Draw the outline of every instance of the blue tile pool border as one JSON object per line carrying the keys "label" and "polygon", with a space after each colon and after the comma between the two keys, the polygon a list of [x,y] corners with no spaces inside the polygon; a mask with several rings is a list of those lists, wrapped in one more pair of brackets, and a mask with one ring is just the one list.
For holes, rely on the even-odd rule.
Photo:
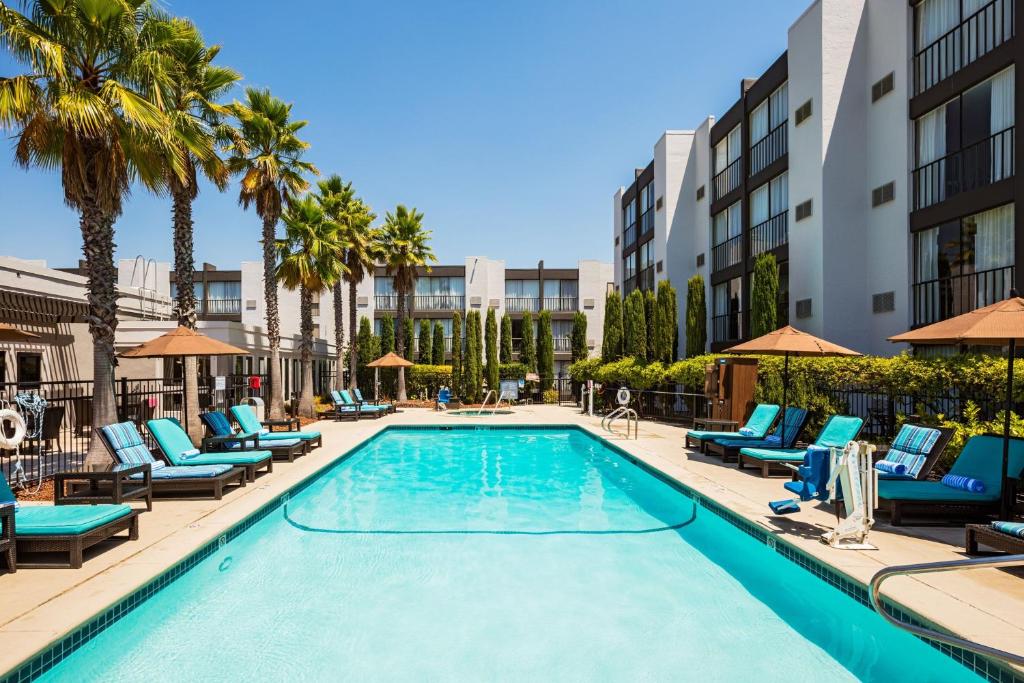
{"label": "blue tile pool border", "polygon": [[[782,537],[763,528],[636,457],[617,445],[581,426],[572,424],[524,425],[454,425],[389,425],[358,443],[211,540],[159,575],[1,676],[0,683],[26,683],[37,679],[116,622],[215,552],[287,503],[293,495],[298,494],[377,439],[394,432],[419,431],[573,430],[586,435],[642,470],[667,484],[694,502],[775,551],[803,569],[871,609],[866,586],[796,547]],[[971,652],[926,639],[921,640],[983,678],[994,683],[1024,683],[1024,677],[1001,663]],[[883,599],[883,606],[889,613],[903,621],[934,629],[942,628],[888,599]]]}

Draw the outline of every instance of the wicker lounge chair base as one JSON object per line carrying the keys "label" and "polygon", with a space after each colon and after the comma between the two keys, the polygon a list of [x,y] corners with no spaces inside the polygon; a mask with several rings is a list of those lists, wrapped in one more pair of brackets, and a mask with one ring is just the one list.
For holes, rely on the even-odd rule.
{"label": "wicker lounge chair base", "polygon": [[948,526],[952,522],[960,523],[970,520],[980,520],[999,514],[999,501],[975,503],[966,501],[925,501],[880,499],[878,509],[889,514],[891,526],[903,526],[905,517],[915,518],[914,526]]}
{"label": "wicker lounge chair base", "polygon": [[12,573],[16,572],[16,546],[14,538],[15,529],[14,520],[14,510],[10,507],[0,507],[0,558],[3,559],[8,571]]}
{"label": "wicker lounge chair base", "polygon": [[[133,511],[108,523],[78,535],[16,535],[17,556],[22,567],[35,568],[49,568],[68,567],[73,569],[82,568],[84,551],[97,544],[107,540],[124,531],[128,532],[128,540],[138,540],[138,517],[141,511]],[[25,562],[25,555],[38,553],[68,553],[69,564],[62,564],[42,561],[36,562]]]}
{"label": "wicker lounge chair base", "polygon": [[[152,480],[152,488],[153,496],[158,498],[193,499],[208,499],[221,500],[227,487],[232,485],[242,489],[246,484],[246,472],[240,467],[235,467],[219,475],[208,477],[158,478]],[[97,490],[102,493],[110,489],[101,488]]]}
{"label": "wicker lounge chair base", "polygon": [[979,554],[979,544],[989,547],[995,550],[1011,554],[1024,554],[1024,539],[999,531],[986,524],[967,524],[965,531],[965,547],[967,554],[974,555]]}
{"label": "wicker lounge chair base", "polygon": [[763,460],[758,458],[754,458],[737,452],[738,456],[737,464],[739,469],[744,469],[748,466],[759,471],[761,477],[766,478],[775,475],[791,477],[794,471],[786,465],[797,465],[802,464],[803,459],[788,461],[781,461]]}

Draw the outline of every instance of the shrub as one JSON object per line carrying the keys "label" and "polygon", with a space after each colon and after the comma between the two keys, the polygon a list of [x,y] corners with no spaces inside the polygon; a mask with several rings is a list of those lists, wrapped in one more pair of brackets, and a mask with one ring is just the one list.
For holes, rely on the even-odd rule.
{"label": "shrub", "polygon": [[751,337],[759,337],[777,329],[777,320],[779,289],[779,271],[775,256],[769,253],[762,253],[756,257],[752,279],[750,311],[751,321]]}
{"label": "shrub", "polygon": [[676,333],[676,317],[674,305],[674,290],[668,280],[664,280],[658,283],[655,309],[654,310],[654,333],[651,340],[655,349],[651,359],[663,362],[670,363],[674,361],[674,340]]}
{"label": "shrub", "polygon": [[523,314],[520,346],[521,346],[519,361],[527,366],[529,372],[537,372],[537,362],[536,349],[534,341],[533,318],[532,314],[528,311]]}
{"label": "shrub", "polygon": [[424,395],[429,398],[436,396],[439,389],[442,385],[452,387],[452,365],[422,365],[418,364],[407,369],[407,392],[410,397]]}
{"label": "shrub", "polygon": [[604,324],[602,338],[602,357],[605,362],[609,362],[619,359],[623,352],[623,309],[621,297],[617,291],[607,293],[606,299]]}
{"label": "shrub", "polygon": [[510,363],[501,363],[499,366],[499,379],[524,379],[528,371],[524,364],[516,362],[512,362]]}
{"label": "shrub", "polygon": [[542,398],[544,404],[557,404],[559,401],[559,393],[555,388],[550,388],[543,391]]}
{"label": "shrub", "polygon": [[554,361],[553,334],[551,322],[551,312],[547,310],[542,310],[539,315],[538,322],[537,349],[537,370],[540,377],[540,390],[545,391],[552,387],[554,378]]}
{"label": "shrub", "polygon": [[432,354],[432,330],[430,320],[426,319],[421,319],[419,323],[418,357],[421,364],[429,365],[433,363]]}
{"label": "shrub", "polygon": [[641,362],[645,361],[647,356],[647,338],[648,332],[645,317],[645,298],[643,292],[635,290],[625,298],[623,316],[623,340],[624,356],[629,357]]}
{"label": "shrub", "polygon": [[511,363],[513,360],[512,327],[512,320],[510,314],[504,313],[501,320],[500,341],[500,356],[499,360],[501,364]]}
{"label": "shrub", "polygon": [[499,353],[497,348],[498,340],[498,332],[495,312],[493,308],[489,308],[486,316],[485,333],[486,375],[488,390],[497,390],[499,377],[498,360]]}
{"label": "shrub", "polygon": [[433,334],[432,351],[431,356],[434,364],[443,364],[445,357],[445,339],[443,326],[440,322],[435,321],[433,327]]}
{"label": "shrub", "polygon": [[702,275],[695,275],[688,280],[687,293],[686,318],[686,358],[698,356],[704,353],[707,345],[707,314],[704,281]]}
{"label": "shrub", "polygon": [[466,352],[463,364],[463,376],[462,389],[467,402],[473,403],[479,400],[481,389],[481,357],[479,353],[480,332],[479,315],[478,311],[472,311],[467,314],[466,323]]}
{"label": "shrub", "polygon": [[573,362],[582,360],[588,357],[589,353],[587,345],[587,321],[586,314],[581,311],[574,312],[571,333],[571,342],[572,358]]}
{"label": "shrub", "polygon": [[461,397],[463,389],[463,374],[462,327],[462,313],[456,310],[453,315],[452,326],[453,343],[452,344],[452,389],[454,396]]}

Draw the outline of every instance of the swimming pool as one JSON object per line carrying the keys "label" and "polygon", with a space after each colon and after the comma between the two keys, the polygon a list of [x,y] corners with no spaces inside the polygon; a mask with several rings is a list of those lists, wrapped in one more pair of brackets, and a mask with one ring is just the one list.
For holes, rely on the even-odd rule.
{"label": "swimming pool", "polygon": [[221,680],[751,680],[765,681],[854,680],[950,681],[978,680],[973,673],[910,636],[891,627],[869,610],[705,509],[580,429],[389,429],[356,450],[279,507],[96,636],[43,677],[53,681]]}

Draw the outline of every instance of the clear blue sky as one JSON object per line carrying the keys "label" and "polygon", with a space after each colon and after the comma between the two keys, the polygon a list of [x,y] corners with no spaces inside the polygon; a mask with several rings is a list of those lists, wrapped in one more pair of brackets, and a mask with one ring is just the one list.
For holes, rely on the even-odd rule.
{"label": "clear blue sky", "polygon": [[[615,3],[594,0],[491,2],[327,2],[173,0],[165,5],[173,13],[192,17],[209,41],[223,45],[221,61],[244,74],[244,84],[266,87],[294,105],[294,116],[310,121],[304,135],[312,145],[308,157],[325,173],[336,172],[349,179],[380,216],[400,202],[423,210],[440,262],[461,263],[466,254],[505,258],[509,266],[527,267],[543,258],[549,266],[572,266],[580,258],[611,259],[611,198],[617,186],[631,183],[633,167],[647,165],[662,130],[694,128],[707,114],[720,115],[738,96],[740,78],[762,72],[785,48],[786,30],[812,0],[668,0]],[[17,168],[7,140],[0,159],[0,254],[47,259],[51,265],[73,265],[82,253],[76,215],[63,205],[58,174]],[[197,260],[232,269],[241,260],[259,260],[258,217],[237,207],[237,185],[222,195],[205,186],[195,206]],[[144,256],[171,260],[170,201],[135,189],[117,226],[118,257]],[[19,68],[0,53],[0,76]]]}

